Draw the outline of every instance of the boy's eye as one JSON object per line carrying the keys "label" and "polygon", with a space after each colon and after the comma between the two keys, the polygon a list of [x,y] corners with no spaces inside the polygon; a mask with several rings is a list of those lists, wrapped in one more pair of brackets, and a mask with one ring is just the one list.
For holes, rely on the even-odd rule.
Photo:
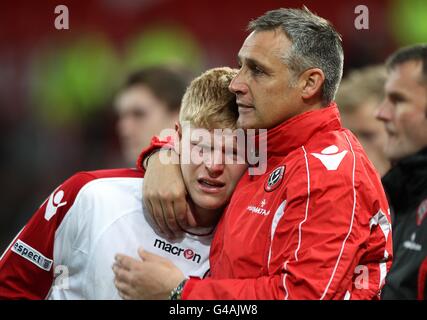
{"label": "boy's eye", "polygon": [[202,154],[203,150],[203,149],[199,144],[192,142],[191,143],[191,147],[194,153],[194,149],[198,154]]}
{"label": "boy's eye", "polygon": [[227,157],[229,159],[233,159],[233,161],[236,161],[239,157],[237,150],[232,150],[224,152],[226,158]]}
{"label": "boy's eye", "polygon": [[200,148],[200,154],[206,156],[207,156],[211,153],[211,149],[210,147],[202,146]]}
{"label": "boy's eye", "polygon": [[212,150],[212,148],[208,146],[201,145],[196,143],[192,143],[193,148],[197,148],[196,149],[200,156],[201,155],[205,155],[209,154]]}

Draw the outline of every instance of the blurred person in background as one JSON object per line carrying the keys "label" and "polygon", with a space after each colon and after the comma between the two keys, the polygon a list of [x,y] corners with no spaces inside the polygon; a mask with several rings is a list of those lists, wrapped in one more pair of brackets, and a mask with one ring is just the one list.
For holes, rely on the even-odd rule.
{"label": "blurred person in background", "polygon": [[141,150],[149,145],[152,136],[159,135],[162,130],[167,128],[173,129],[177,121],[182,97],[192,77],[191,72],[183,68],[168,66],[155,66],[142,69],[130,74],[118,94],[115,103],[115,108],[118,118],[117,129],[120,141],[122,152],[127,165],[133,166]]}
{"label": "blurred person in background", "polygon": [[385,147],[385,153],[392,163],[392,168],[383,178],[383,184],[387,193],[392,213],[394,258],[391,270],[388,274],[382,296],[383,299],[426,299],[427,249],[427,102],[427,44],[422,44],[400,49],[389,57],[386,64],[388,72],[385,88],[385,99],[377,110],[376,117],[384,123],[388,138]]}
{"label": "blurred person in background", "polygon": [[384,66],[380,65],[376,66],[370,66],[352,71],[343,79],[337,93],[336,101],[340,108],[341,119],[343,126],[351,130],[357,137],[361,143],[370,159],[382,177],[390,168],[390,163],[384,152],[386,140],[386,132],[382,123],[375,118],[375,111],[384,96],[384,85],[386,77],[386,70]]}

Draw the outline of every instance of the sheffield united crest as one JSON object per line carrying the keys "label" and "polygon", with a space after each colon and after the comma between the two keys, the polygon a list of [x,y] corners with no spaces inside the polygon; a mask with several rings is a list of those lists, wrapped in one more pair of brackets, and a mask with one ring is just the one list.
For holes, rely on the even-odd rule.
{"label": "sheffield united crest", "polygon": [[268,177],[264,185],[264,188],[266,192],[270,192],[278,188],[282,181],[285,173],[286,166],[281,166],[277,168],[268,176]]}

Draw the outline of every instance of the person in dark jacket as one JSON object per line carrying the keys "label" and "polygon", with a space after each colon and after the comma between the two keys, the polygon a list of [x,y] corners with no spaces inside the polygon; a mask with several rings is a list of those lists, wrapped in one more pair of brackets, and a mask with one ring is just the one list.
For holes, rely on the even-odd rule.
{"label": "person in dark jacket", "polygon": [[385,98],[376,113],[376,118],[384,122],[388,137],[385,149],[386,154],[393,164],[392,168],[383,178],[383,184],[389,199],[392,214],[394,259],[392,267],[386,278],[386,284],[382,293],[382,299],[426,299],[427,249],[427,102],[427,43],[403,48],[391,55],[386,64],[388,69],[388,76],[385,86]]}

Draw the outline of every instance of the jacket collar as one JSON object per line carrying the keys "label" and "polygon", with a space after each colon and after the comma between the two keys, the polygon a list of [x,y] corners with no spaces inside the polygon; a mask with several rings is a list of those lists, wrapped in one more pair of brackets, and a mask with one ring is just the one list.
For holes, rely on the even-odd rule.
{"label": "jacket collar", "polygon": [[305,144],[317,133],[340,129],[341,125],[339,113],[337,105],[334,102],[326,107],[306,112],[296,116],[284,122],[273,128],[268,130],[266,135],[260,136],[260,139],[267,137],[267,158],[274,156],[285,156],[294,150]]}

